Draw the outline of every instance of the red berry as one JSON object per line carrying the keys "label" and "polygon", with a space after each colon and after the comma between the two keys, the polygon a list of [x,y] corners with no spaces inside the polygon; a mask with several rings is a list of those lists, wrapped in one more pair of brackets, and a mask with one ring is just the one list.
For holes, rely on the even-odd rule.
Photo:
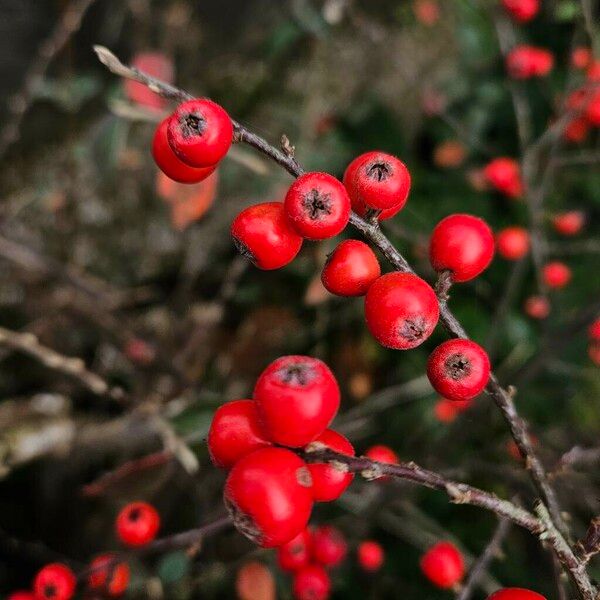
{"label": "red berry", "polygon": [[[313,485],[312,490],[314,500],[318,502],[327,502],[335,500],[341,496],[353,480],[353,474],[348,472],[343,471],[328,464],[323,464],[315,463],[307,465],[311,473]],[[307,452],[328,449],[349,456],[355,456],[354,449],[350,442],[342,435],[330,429],[327,429],[305,448]]]}
{"label": "red berry", "polygon": [[588,348],[588,355],[590,359],[596,366],[600,366],[600,343],[591,343]]}
{"label": "red berry", "polygon": [[328,600],[331,586],[330,577],[325,570],[319,565],[309,565],[298,571],[294,576],[292,589],[295,600]]}
{"label": "red berry", "polygon": [[560,234],[566,236],[573,236],[579,233],[585,224],[585,214],[581,211],[574,210],[557,214],[553,217],[552,222],[554,229]]}
{"label": "red berry", "polygon": [[181,161],[171,148],[168,142],[167,133],[169,118],[165,118],[158,126],[153,137],[152,148],[152,153],[157,166],[172,180],[182,183],[196,183],[205,179],[216,169],[216,165],[204,168],[198,168],[192,167]]}
{"label": "red berry", "polygon": [[357,551],[357,557],[359,565],[363,570],[371,573],[377,571],[382,567],[384,560],[384,551],[382,546],[375,541],[369,540],[365,540],[359,544]]}
{"label": "red berry", "polygon": [[433,546],[422,556],[420,564],[422,571],[427,578],[436,586],[443,589],[449,589],[461,581],[464,575],[465,569],[464,560],[460,551],[451,542],[439,542]]}
{"label": "red berry", "polygon": [[329,256],[322,272],[321,279],[324,286],[329,292],[341,296],[361,296],[366,294],[369,287],[382,274],[377,257],[368,245],[361,241],[355,240],[347,240],[340,243]]}
{"label": "red berry", "polygon": [[593,57],[592,52],[590,48],[580,46],[573,49],[571,53],[571,64],[574,68],[583,70],[587,68],[590,64]]}
{"label": "red berry", "polygon": [[585,116],[590,124],[596,127],[600,127],[600,92],[596,91],[591,97],[589,101],[586,109]]}
{"label": "red berry", "polygon": [[439,306],[437,298],[433,290],[424,280],[413,274],[394,272],[382,276],[371,285],[365,299],[365,314],[367,326],[373,336],[384,346],[395,349],[409,349],[418,346],[430,336],[439,319]]}
{"label": "red berry", "polygon": [[257,449],[271,445],[262,430],[255,402],[251,400],[239,400],[226,403],[216,410],[208,434],[208,450],[213,464],[218,467],[228,469],[232,467],[238,460]]}
{"label": "red berry", "polygon": [[[384,445],[374,445],[365,451],[365,457],[366,457],[373,461],[386,464],[399,464],[399,457],[392,449]],[[377,478],[380,482],[388,481],[391,478],[387,476],[382,476]]]}
{"label": "red berry", "polygon": [[292,447],[304,446],[318,437],[330,424],[338,410],[340,401],[340,391],[335,377],[327,365],[318,359],[306,356],[284,356],[271,363],[262,373],[256,383],[254,394],[259,416],[269,439],[279,444]]}
{"label": "red berry", "polygon": [[517,198],[523,195],[523,185],[521,177],[520,167],[517,161],[511,158],[505,157],[499,157],[488,163],[484,169],[484,175],[489,184],[498,191],[512,198]]}
{"label": "red berry", "polygon": [[591,82],[595,82],[600,81],[600,60],[592,60],[592,61],[586,73],[586,79]]}
{"label": "red berry", "polygon": [[437,0],[414,0],[413,5],[413,11],[417,20],[424,25],[428,26],[432,26],[440,19],[440,8]]}
{"label": "red berry", "polygon": [[439,398],[434,407],[434,414],[438,421],[445,423],[452,423],[460,413],[468,409],[472,403],[470,400],[464,401],[453,401],[446,398]]}
{"label": "red berry", "polygon": [[310,558],[312,540],[312,536],[310,529],[306,528],[290,541],[278,547],[277,552],[277,558],[280,568],[285,571],[293,572],[304,567],[309,564]]}
{"label": "red berry", "polygon": [[386,153],[373,151],[363,154],[349,164],[344,177],[344,182],[352,198],[357,198],[368,207],[381,210],[394,210],[394,214],[404,207],[407,200],[411,184],[410,174],[404,163],[394,156]]}
{"label": "red berry", "polygon": [[75,575],[71,569],[65,565],[60,563],[53,563],[45,566],[36,574],[33,584],[34,596],[39,600],[69,600],[74,596],[76,584],[76,579]]}
{"label": "red berry", "polygon": [[332,237],[340,233],[347,225],[350,214],[350,200],[345,188],[341,182],[327,173],[312,172],[302,175],[296,179],[287,192],[284,202],[285,212],[290,222],[298,234],[305,238],[313,240],[320,240]]}
{"label": "red berry", "polygon": [[459,339],[453,339],[442,343],[431,353],[427,365],[427,374],[433,388],[440,394],[449,400],[458,401],[470,400],[478,395],[485,387],[488,382],[490,374],[490,362],[487,354],[483,348],[471,340]]}
{"label": "red berry", "polygon": [[598,318],[588,327],[588,335],[590,340],[600,342],[600,318]]}
{"label": "red berry", "polygon": [[524,306],[525,313],[530,317],[536,319],[544,319],[548,317],[551,309],[549,301],[543,296],[534,296],[527,297]]}
{"label": "red berry", "polygon": [[20,590],[13,592],[9,595],[7,600],[36,600],[36,599],[33,593],[26,590]]}
{"label": "red berry", "polygon": [[559,289],[565,287],[570,281],[572,276],[571,269],[563,263],[559,261],[553,261],[543,266],[542,273],[543,279],[547,287]]}
{"label": "red berry", "polygon": [[297,234],[288,221],[285,214],[283,203],[279,202],[267,202],[248,207],[240,213],[234,220],[231,227],[231,234],[235,244],[241,254],[249,259],[259,268],[265,270],[271,270],[280,268],[288,264],[296,257],[302,245],[302,237]]}
{"label": "red berry", "polygon": [[546,598],[540,594],[532,591],[521,588],[506,588],[493,593],[486,600],[546,600]]}
{"label": "red berry", "polygon": [[275,547],[287,543],[305,529],[309,519],[313,505],[310,474],[304,461],[290,450],[279,448],[264,448],[255,451],[239,460],[230,471],[224,490],[224,501],[236,527],[241,533],[262,547]]}
{"label": "red berry", "polygon": [[312,555],[314,560],[324,566],[330,568],[337,566],[343,561],[347,553],[347,544],[342,532],[333,526],[325,525],[316,528],[312,535]]}
{"label": "red berry", "polygon": [[496,243],[499,255],[508,260],[519,260],[529,253],[530,242],[529,233],[525,228],[514,226],[505,228],[498,233],[496,237]]}
{"label": "red berry", "polygon": [[519,23],[524,23],[534,18],[540,10],[540,0],[502,0],[502,3],[507,12]]}
{"label": "red berry", "polygon": [[134,502],[125,506],[118,515],[116,521],[116,531],[119,538],[123,543],[129,546],[141,546],[149,543],[155,538],[160,526],[160,518],[158,513],[154,507],[147,503],[143,502]]}
{"label": "red berry", "polygon": [[128,586],[130,577],[130,572],[128,564],[124,562],[116,562],[114,554],[108,553],[96,557],[90,564],[90,571],[88,582],[90,588],[107,592],[107,596],[116,597],[124,593]]}
{"label": "red berry", "polygon": [[208,99],[195,99],[181,103],[169,119],[167,131],[168,141],[175,154],[187,164],[193,167],[213,167],[226,155],[231,145],[233,136],[233,127],[230,117],[222,107]]}
{"label": "red berry", "polygon": [[433,231],[430,241],[430,261],[434,269],[439,272],[450,270],[454,282],[463,282],[471,280],[483,272],[491,263],[494,253],[494,240],[492,231],[485,221],[474,216],[463,214],[454,214],[445,218],[437,224]]}
{"label": "red berry", "polygon": [[565,125],[565,129],[563,131],[563,138],[568,142],[575,144],[581,143],[587,138],[590,127],[588,120],[584,117],[577,117],[572,119]]}
{"label": "red berry", "polygon": [[527,79],[534,77],[541,77],[545,76],[552,70],[554,63],[554,58],[551,52],[542,48],[525,45],[520,45],[511,50],[507,56],[506,62],[508,73],[511,78],[520,80]]}

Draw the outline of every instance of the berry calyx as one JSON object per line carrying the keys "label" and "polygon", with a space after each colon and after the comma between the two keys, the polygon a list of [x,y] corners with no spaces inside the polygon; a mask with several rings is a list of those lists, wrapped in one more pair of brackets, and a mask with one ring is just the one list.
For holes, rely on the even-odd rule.
{"label": "berry calyx", "polygon": [[549,316],[551,309],[548,299],[543,296],[534,295],[527,298],[524,304],[524,311],[530,318],[543,320]]}
{"label": "berry calyx", "polygon": [[165,118],[157,127],[153,138],[152,147],[152,155],[157,165],[165,175],[171,179],[180,183],[196,183],[204,180],[216,169],[216,165],[203,168],[198,168],[190,166],[178,158],[168,142],[167,133],[169,118]]}
{"label": "berry calyx", "polygon": [[494,159],[484,167],[484,175],[487,181],[494,189],[511,198],[517,198],[523,195],[524,190],[519,163],[514,159],[507,157],[499,157]]}
{"label": "berry calyx", "polygon": [[155,538],[160,526],[160,518],[158,513],[154,507],[147,503],[143,502],[134,502],[125,506],[118,515],[116,521],[116,531],[119,538],[125,545],[137,547],[147,544]]}
{"label": "berry calyx", "polygon": [[436,225],[430,238],[430,261],[435,271],[450,271],[454,282],[466,282],[478,276],[488,267],[492,260],[494,253],[494,239],[492,231],[485,221],[472,215],[462,214],[454,214],[445,218]]}
{"label": "berry calyx", "polygon": [[529,21],[537,15],[540,9],[540,0],[502,0],[503,6],[513,19],[520,23],[524,23]]}
{"label": "berry calyx", "polygon": [[225,403],[215,413],[209,430],[207,443],[210,457],[214,465],[221,468],[229,469],[240,459],[255,450],[272,445],[262,430],[255,402],[251,400],[238,400]]}
{"label": "berry calyx", "polygon": [[369,208],[380,210],[395,210],[394,214],[403,208],[407,200],[411,185],[411,179],[410,174],[404,163],[394,156],[383,152],[373,151],[364,154],[354,159],[347,168],[344,177],[344,182],[351,198],[356,198]]}
{"label": "berry calyx", "polygon": [[585,223],[585,215],[582,211],[574,210],[557,214],[552,219],[552,223],[555,230],[560,234],[564,236],[573,236],[578,234],[582,229]]}
{"label": "berry calyx", "polygon": [[430,355],[427,365],[427,375],[432,386],[438,393],[449,400],[458,401],[470,400],[480,394],[487,384],[490,376],[490,362],[487,354],[483,348],[471,340],[461,339],[453,339],[440,344]]}
{"label": "berry calyx", "polygon": [[90,573],[88,579],[88,585],[92,589],[103,591],[110,597],[117,597],[124,593],[128,586],[130,577],[130,572],[128,564],[124,562],[116,562],[114,554],[108,553],[94,558],[89,567]]}
{"label": "berry calyx", "polygon": [[295,600],[326,600],[329,596],[331,585],[330,578],[326,571],[319,565],[308,565],[300,570],[294,575],[292,589]]}
{"label": "berry calyx", "polygon": [[257,381],[254,391],[254,397],[263,428],[269,439],[284,446],[301,447],[315,440],[330,424],[338,410],[340,401],[340,390],[335,377],[327,365],[318,359],[306,356],[284,356],[272,362],[263,372]]}
{"label": "berry calyx", "polygon": [[[311,475],[313,484],[312,491],[315,502],[329,502],[335,500],[341,496],[353,480],[353,473],[347,472],[340,467],[324,464],[315,463],[308,465]],[[328,449],[349,456],[355,456],[353,447],[346,437],[330,429],[327,429],[304,449],[308,452]]]}
{"label": "berry calyx", "polygon": [[302,175],[296,179],[287,192],[284,202],[285,211],[290,223],[299,235],[310,240],[320,240],[332,237],[340,233],[347,225],[350,215],[350,200],[345,188],[341,182],[327,173],[311,172]]}
{"label": "berry calyx", "polygon": [[288,572],[293,572],[308,565],[310,560],[311,552],[312,535],[310,529],[306,528],[293,539],[277,548],[277,560],[281,569]]}
{"label": "berry calyx", "polygon": [[538,593],[522,588],[506,588],[495,592],[488,596],[487,600],[547,600],[545,597]]}
{"label": "berry calyx", "polygon": [[255,451],[239,460],[230,471],[224,490],[224,502],[237,529],[244,535],[259,545],[266,548],[280,546],[290,541],[306,528],[313,505],[310,473],[304,461],[291,451],[283,448],[264,448]]}
{"label": "berry calyx", "polygon": [[432,333],[439,319],[439,306],[437,298],[433,290],[424,280],[413,274],[394,272],[379,277],[370,287],[365,298],[365,316],[368,329],[378,342],[386,347],[396,349],[411,349],[423,343]]}
{"label": "berry calyx", "polygon": [[528,231],[524,228],[516,226],[512,226],[501,230],[496,236],[496,244],[498,252],[501,256],[507,260],[517,261],[526,256],[529,251],[530,245],[530,239]]}
{"label": "berry calyx", "polygon": [[341,296],[361,296],[366,294],[370,286],[381,274],[379,262],[375,254],[367,244],[358,240],[347,240],[340,243],[329,256],[321,274],[321,279],[324,286],[329,292]]}
{"label": "berry calyx", "polygon": [[180,104],[169,119],[167,130],[168,142],[175,154],[185,163],[193,167],[211,167],[217,164],[227,153],[231,145],[233,136],[233,127],[230,117],[224,109],[213,101],[206,99],[193,99]]}
{"label": "berry calyx", "polygon": [[542,279],[549,288],[559,289],[565,287],[570,281],[572,277],[571,269],[566,265],[558,260],[545,264],[542,270]]}
{"label": "berry calyx", "polygon": [[382,567],[385,558],[383,547],[378,542],[371,540],[365,540],[358,545],[357,552],[357,559],[360,566],[365,572],[373,573],[377,571]]}
{"label": "berry calyx", "polygon": [[344,559],[347,553],[347,544],[342,532],[333,526],[325,525],[316,528],[312,535],[312,555],[314,560],[325,567],[332,568],[340,564]]}
{"label": "berry calyx", "polygon": [[66,565],[59,563],[53,563],[45,566],[36,574],[33,584],[33,589],[36,600],[69,600],[74,596],[76,585],[76,577],[72,570]]}
{"label": "berry calyx", "polygon": [[302,245],[302,237],[298,235],[286,218],[283,203],[279,202],[268,202],[255,205],[244,209],[234,220],[231,227],[231,234],[235,244],[240,253],[260,269],[271,270],[280,268],[288,264],[296,257]]}
{"label": "berry calyx", "polygon": [[430,548],[422,557],[420,562],[420,566],[423,573],[434,585],[442,589],[450,589],[463,579],[465,571],[465,566],[462,554],[451,542],[439,542]]}

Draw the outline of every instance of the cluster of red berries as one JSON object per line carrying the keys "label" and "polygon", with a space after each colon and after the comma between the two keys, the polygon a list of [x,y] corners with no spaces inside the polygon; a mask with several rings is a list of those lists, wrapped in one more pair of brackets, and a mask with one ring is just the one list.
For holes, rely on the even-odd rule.
{"label": "cluster of red berries", "polygon": [[585,141],[591,128],[596,128],[600,127],[600,90],[598,86],[600,79],[600,61],[592,61],[590,57],[590,63],[584,84],[573,91],[568,95],[565,101],[565,108],[572,116],[565,126],[563,133],[564,138],[569,142],[576,144]]}
{"label": "cluster of red berries", "polygon": [[208,434],[208,448],[213,464],[230,471],[225,485],[224,500],[237,528],[245,535],[263,547],[277,547],[290,541],[306,528],[314,502],[327,502],[337,499],[353,480],[352,474],[325,464],[307,464],[293,449],[303,448],[307,452],[326,449],[352,456],[355,450],[344,436],[327,428],[337,413],[340,402],[339,386],[332,372],[321,360],[305,356],[285,356],[274,361],[264,370],[257,381],[252,400],[238,400],[226,403],[216,411]]}
{"label": "cluster of red berries", "polygon": [[[277,562],[282,570],[291,574],[293,578],[292,588],[295,600],[325,600],[329,597],[331,582],[328,571],[340,565],[347,555],[348,545],[342,533],[336,527],[326,525],[313,529],[307,528],[291,540],[277,549]],[[369,573],[374,573],[382,567],[384,560],[384,551],[380,544],[372,540],[365,540],[358,545],[356,553],[358,563],[363,570]]]}
{"label": "cluster of red berries", "polygon": [[222,107],[207,98],[186,101],[179,105],[173,114],[162,121],[156,129],[152,144],[152,153],[157,166],[170,178],[177,182],[190,184],[200,182],[213,173],[221,159],[226,155],[232,143],[233,137],[233,126],[230,117]]}
{"label": "cluster of red berries", "polygon": [[507,71],[510,77],[517,80],[523,80],[538,77],[544,77],[550,73],[554,65],[554,57],[552,53],[546,49],[524,44],[517,46],[510,51],[506,58],[506,65]]}
{"label": "cluster of red berries", "polygon": [[514,20],[520,23],[524,23],[533,19],[538,13],[540,9],[540,0],[502,0],[502,5]]}
{"label": "cluster of red berries", "polygon": [[[114,526],[118,538],[125,546],[138,547],[146,545],[154,539],[160,526],[160,518],[155,508],[144,502],[133,502],[124,507],[118,515]],[[77,584],[77,577],[71,568],[61,563],[52,563],[44,566],[35,576],[32,587],[33,592],[25,591],[14,592],[8,600],[69,600],[74,597]],[[121,596],[127,589],[130,577],[129,565],[123,561],[119,561],[116,553],[105,553],[93,558],[86,571],[88,573],[87,586],[90,591],[114,598]]]}

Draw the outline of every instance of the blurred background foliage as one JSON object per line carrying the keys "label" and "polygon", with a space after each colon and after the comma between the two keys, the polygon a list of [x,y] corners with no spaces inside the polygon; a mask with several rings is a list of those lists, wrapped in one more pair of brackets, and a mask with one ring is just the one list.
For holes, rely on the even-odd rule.
{"label": "blurred background foliage", "polygon": [[[450,422],[441,422],[433,410],[437,399],[423,374],[427,355],[444,336],[440,330],[419,349],[404,353],[380,349],[364,329],[362,300],[332,298],[320,286],[318,273],[334,241],[306,245],[292,265],[277,272],[259,272],[237,257],[227,231],[233,216],[246,205],[283,196],[290,176],[245,148],[236,148],[219,170],[218,185],[183,190],[159,179],[148,148],[159,112],[137,103],[97,61],[90,47],[99,42],[128,60],[150,49],[173,63],[177,85],[221,102],[235,118],[275,143],[285,132],[304,166],[341,176],[347,163],[361,151],[377,148],[399,155],[410,167],[414,184],[408,206],[383,228],[421,274],[432,280],[426,249],[428,233],[440,218],[455,211],[479,214],[496,229],[512,224],[529,225],[526,204],[510,201],[480,187],[479,169],[495,155],[520,155],[515,115],[494,24],[500,17],[494,0],[439,1],[437,19],[409,2],[344,0],[189,2],[181,0],[0,1],[1,150],[0,183],[0,326],[36,334],[42,343],[69,356],[81,357],[89,368],[126,392],[127,402],[114,402],[16,352],[1,350],[0,361],[0,591],[23,585],[47,558],[47,548],[83,563],[95,552],[116,546],[111,522],[122,503],[140,497],[154,502],[163,517],[163,534],[189,529],[220,514],[223,475],[210,466],[204,440],[214,408],[227,400],[250,395],[256,375],[278,354],[315,354],[330,363],[344,390],[339,426],[360,452],[375,442],[390,444],[401,457],[507,496],[531,497],[530,483],[518,462],[507,453],[508,433],[496,408],[484,397]],[[498,257],[483,277],[452,290],[452,307],[474,339],[489,346],[502,382],[518,386],[517,407],[530,422],[549,469],[574,445],[596,447],[600,426],[598,368],[586,357],[587,338],[576,315],[599,298],[598,253],[600,182],[599,164],[563,164],[543,204],[550,255],[565,260],[573,270],[573,284],[552,296],[552,315],[544,322],[533,321],[522,312],[523,300],[537,290],[532,264],[514,265]],[[472,556],[480,554],[496,525],[490,513],[449,505],[444,496],[405,484],[374,485],[357,481],[339,503],[317,507],[314,522],[333,522],[343,529],[352,545],[367,535],[385,544],[387,563],[376,579],[361,575],[351,556],[334,576],[334,598],[446,598],[419,575],[418,556],[433,540],[453,538]],[[252,556],[271,566],[280,598],[290,598],[289,581],[275,569],[272,552],[259,552],[233,531],[205,541],[199,553],[171,553],[136,565],[132,597],[233,598],[236,569]],[[538,19],[514,30],[515,39],[550,48],[557,66],[547,79],[519,84],[529,103],[534,135],[540,135],[554,117],[565,88],[582,76],[571,69],[569,58],[573,46],[590,44],[579,1],[547,0]],[[503,584],[529,586],[556,598],[552,559],[529,534],[513,529],[490,573]],[[599,507],[599,480],[592,466],[555,476],[560,498],[579,536]],[[585,210],[588,224],[576,242],[559,238],[549,225],[552,214],[569,209]],[[81,19],[47,60],[39,45],[63,26],[64,11],[80,9]],[[560,146],[558,156],[599,152],[597,131],[579,148]],[[149,464],[102,479],[120,465],[151,454]],[[14,540],[42,542],[37,550]]]}

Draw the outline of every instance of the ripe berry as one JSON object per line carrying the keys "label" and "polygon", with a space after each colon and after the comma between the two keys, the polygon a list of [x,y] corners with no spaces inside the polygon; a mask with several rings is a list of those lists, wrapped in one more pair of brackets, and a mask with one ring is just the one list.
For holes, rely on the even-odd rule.
{"label": "ripe berry", "polygon": [[461,581],[464,575],[465,569],[464,560],[460,551],[451,542],[439,542],[433,546],[422,556],[420,564],[422,571],[427,578],[436,586],[443,589],[449,589]]}
{"label": "ripe berry", "polygon": [[268,438],[279,444],[292,447],[304,446],[318,437],[330,424],[338,410],[340,401],[340,391],[335,377],[327,365],[318,359],[306,356],[284,356],[271,363],[263,372],[257,381],[254,392],[254,396],[261,421]]}
{"label": "ripe berry", "polygon": [[319,565],[308,565],[297,572],[294,576],[292,589],[295,600],[326,600],[329,596],[331,585],[329,576],[325,570]]}
{"label": "ripe berry", "polygon": [[600,342],[600,318],[597,318],[588,328],[588,336],[590,340]]}
{"label": "ripe berry", "polygon": [[600,343],[591,343],[588,348],[588,355],[590,359],[596,366],[600,366]]}
{"label": "ripe berry", "polygon": [[523,183],[521,177],[520,167],[517,161],[511,158],[505,157],[499,157],[488,163],[484,169],[484,175],[489,184],[498,191],[512,198],[517,198],[523,195]]}
{"label": "ripe berry", "polygon": [[536,319],[544,319],[548,317],[551,309],[549,301],[543,296],[538,296],[534,295],[527,298],[524,304],[525,313],[530,317]]}
{"label": "ripe berry", "polygon": [[26,590],[20,590],[13,592],[8,596],[7,600],[36,600],[36,599],[33,593]]}
{"label": "ripe berry", "polygon": [[[365,451],[365,457],[366,457],[373,461],[386,464],[399,464],[399,457],[392,449],[384,445],[374,445]],[[380,482],[388,481],[391,477],[387,476],[382,476],[377,478]]]}
{"label": "ripe berry", "polygon": [[445,423],[452,423],[460,413],[468,409],[472,403],[470,400],[466,401],[453,401],[446,398],[439,398],[434,407],[434,414],[438,421]]}
{"label": "ripe berry", "polygon": [[595,127],[600,127],[600,92],[594,92],[589,101],[586,109],[585,116],[588,122]]}
{"label": "ripe berry", "polygon": [[546,600],[546,598],[540,594],[532,591],[521,588],[506,588],[493,593],[486,600]]}
{"label": "ripe berry", "polygon": [[375,541],[369,540],[365,540],[359,544],[357,551],[357,557],[360,567],[365,571],[372,573],[377,571],[382,567],[384,560],[384,551],[382,546]]}
{"label": "ripe berry", "polygon": [[208,434],[208,450],[212,461],[215,466],[222,468],[229,469],[240,459],[253,451],[263,447],[270,446],[271,442],[267,439],[260,424],[255,402],[251,400],[238,400],[236,401],[228,402],[218,408],[214,415]]}
{"label": "ripe berry", "polygon": [[506,63],[507,69],[510,77],[521,80],[545,76],[552,70],[554,63],[554,58],[551,52],[542,48],[525,45],[520,45],[511,50],[507,56]]}
{"label": "ripe berry", "polygon": [[450,400],[457,401],[469,400],[477,396],[485,387],[488,382],[490,374],[490,362],[487,354],[483,348],[471,340],[459,339],[453,339],[442,343],[431,353],[427,365],[427,375],[434,389],[441,395]]}
{"label": "ripe berry", "polygon": [[304,461],[291,451],[283,448],[264,448],[255,451],[239,460],[230,471],[224,490],[224,501],[236,527],[241,533],[262,547],[275,547],[287,543],[305,529],[309,519],[313,505],[310,474]]}
{"label": "ripe berry", "polygon": [[187,164],[193,167],[213,167],[225,156],[231,145],[233,136],[233,127],[230,117],[222,107],[208,99],[193,99],[180,104],[169,119],[167,131],[168,141],[175,154]]}
{"label": "ripe berry", "polygon": [[[353,480],[353,473],[346,472],[328,464],[313,463],[308,465],[311,475],[313,484],[312,491],[314,500],[318,502],[327,502],[335,500],[341,496]],[[330,429],[327,429],[304,449],[309,452],[327,449],[349,456],[355,455],[353,446],[344,436]]]}
{"label": "ripe berry", "polygon": [[540,7],[540,0],[502,0],[502,4],[506,10],[517,22],[522,23],[529,21],[535,17],[539,11]]}
{"label": "ripe berry", "polygon": [[298,234],[305,238],[313,240],[320,240],[332,237],[340,233],[347,225],[350,215],[350,199],[342,183],[332,176],[326,173],[311,172],[303,175],[296,179],[287,192],[284,202],[285,212],[290,222]]}
{"label": "ripe berry", "polygon": [[277,558],[280,568],[285,571],[292,572],[296,571],[308,565],[310,559],[312,536],[310,529],[306,528],[290,541],[278,547],[277,552]]}
{"label": "ripe berry", "polygon": [[407,200],[411,184],[410,174],[404,163],[394,156],[386,153],[374,151],[363,154],[350,163],[344,176],[344,182],[351,197],[360,199],[367,207],[380,210],[395,210],[394,214],[404,207]]}
{"label": "ripe berry", "polygon": [[36,574],[33,584],[33,588],[36,599],[43,600],[69,600],[74,596],[76,584],[76,579],[75,575],[71,569],[65,565],[60,563],[53,563],[45,566]]}
{"label": "ripe berry", "polygon": [[373,336],[384,346],[395,349],[409,349],[418,346],[430,336],[439,319],[439,306],[437,298],[433,290],[424,280],[413,274],[394,272],[382,276],[371,285],[365,299],[365,314],[367,326]]}
{"label": "ripe berry", "polygon": [[500,231],[496,236],[496,242],[498,253],[504,258],[508,260],[519,260],[525,256],[529,252],[530,242],[529,233],[525,228],[515,226],[508,227]]}
{"label": "ripe berry", "polygon": [[554,229],[560,234],[564,236],[573,236],[579,234],[585,223],[585,215],[582,211],[574,210],[557,214],[553,217],[552,222]]}
{"label": "ripe berry", "polygon": [[302,237],[297,234],[287,219],[282,202],[267,202],[248,207],[235,218],[231,226],[231,232],[235,245],[242,255],[249,259],[259,268],[265,270],[271,270],[280,268],[288,264],[296,257],[302,245]]}
{"label": "ripe berry", "polygon": [[312,537],[312,555],[314,560],[324,566],[330,568],[337,566],[343,561],[347,553],[347,543],[342,533],[336,528],[332,526],[326,525],[315,528]]}
{"label": "ripe berry", "polygon": [[596,82],[600,81],[600,60],[592,60],[592,61],[586,73],[586,79],[591,82]]}
{"label": "ripe berry", "polygon": [[181,161],[171,148],[168,142],[167,133],[169,118],[165,118],[158,126],[153,137],[152,148],[152,154],[157,165],[170,179],[182,183],[197,183],[207,178],[216,169],[216,165],[211,166],[204,168],[195,168]]}
{"label": "ripe berry", "polygon": [[577,117],[570,120],[565,126],[563,133],[563,138],[568,142],[575,144],[583,142],[587,138],[590,128],[589,121],[584,117]]}
{"label": "ripe berry", "polygon": [[123,543],[129,546],[141,546],[149,543],[154,539],[160,526],[160,518],[155,508],[149,504],[144,502],[134,502],[125,506],[118,515],[116,521],[116,531],[119,538]]}
{"label": "ripe berry", "polygon": [[361,241],[355,240],[347,240],[340,243],[329,256],[322,272],[321,279],[324,286],[331,293],[342,296],[360,296],[365,295],[369,287],[382,274],[377,257],[368,245]]}
{"label": "ripe berry", "polygon": [[590,64],[593,56],[592,52],[590,48],[580,46],[573,49],[571,53],[571,64],[574,68],[582,70],[587,68]]}
{"label": "ripe berry", "polygon": [[571,269],[563,263],[559,261],[555,261],[545,264],[542,271],[542,276],[545,283],[548,287],[559,289],[565,287],[570,281],[572,276]]}
{"label": "ripe berry", "polygon": [[488,267],[492,260],[494,252],[494,241],[493,234],[486,222],[479,218],[464,214],[454,214],[445,218],[437,224],[433,231],[430,241],[430,261],[434,269],[439,272],[450,270],[454,282],[463,282],[468,281],[478,276]]}
{"label": "ripe berry", "polygon": [[115,562],[115,555],[108,553],[97,557],[90,563],[90,572],[88,582],[90,588],[106,592],[107,596],[117,597],[124,593],[128,586],[130,576],[130,572],[128,564],[124,562]]}

